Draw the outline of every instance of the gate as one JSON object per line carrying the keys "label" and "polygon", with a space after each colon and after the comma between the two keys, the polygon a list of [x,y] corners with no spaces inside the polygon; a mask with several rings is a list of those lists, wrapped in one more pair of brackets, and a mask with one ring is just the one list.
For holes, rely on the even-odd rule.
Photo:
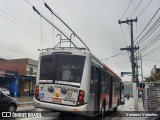
{"label": "gate", "polygon": [[144,90],[143,97],[143,104],[145,109],[148,110],[154,110],[158,109],[159,106],[160,108],[160,89],[156,89],[155,87],[149,87],[151,88],[147,88]]}

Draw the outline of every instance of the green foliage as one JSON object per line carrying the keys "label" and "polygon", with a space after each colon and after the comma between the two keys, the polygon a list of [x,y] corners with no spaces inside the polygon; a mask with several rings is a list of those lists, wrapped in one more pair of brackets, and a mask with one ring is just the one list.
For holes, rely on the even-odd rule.
{"label": "green foliage", "polygon": [[[159,88],[160,88],[160,83],[157,82],[157,81],[160,81],[160,73],[154,75],[149,77],[147,77],[145,79],[146,82],[155,82],[154,85]],[[157,83],[156,83],[157,82]]]}
{"label": "green foliage", "polygon": [[147,82],[153,82],[157,80],[152,76],[148,77],[146,77],[145,80]]}

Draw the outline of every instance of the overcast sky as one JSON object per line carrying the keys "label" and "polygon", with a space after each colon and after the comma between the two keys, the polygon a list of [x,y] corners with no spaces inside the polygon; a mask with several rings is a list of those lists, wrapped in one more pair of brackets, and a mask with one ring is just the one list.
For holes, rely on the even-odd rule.
{"label": "overcast sky", "polygon": [[[120,48],[124,48],[130,45],[130,28],[128,24],[121,24],[121,28],[118,22],[119,19],[126,20],[127,18],[134,19],[138,16],[138,23],[133,23],[134,33],[134,38],[136,38],[146,26],[160,7],[160,0],[131,0],[110,0],[42,0],[28,0],[28,2],[25,0],[1,0],[0,9],[0,57],[8,59],[27,58],[31,58],[37,60],[39,53],[37,49],[47,48],[51,48],[59,41],[59,37],[55,37],[58,33],[55,29],[42,18],[31,8],[33,4],[41,13],[69,36],[71,34],[61,22],[56,19],[45,7],[43,1],[47,3],[57,15],[71,27],[74,31],[86,44],[90,49],[98,58],[103,59],[108,58],[107,61],[105,60],[102,61],[120,76],[120,72],[131,72],[130,53],[124,51],[120,51]],[[154,27],[152,34],[143,39],[140,45],[140,50],[143,57],[143,70],[145,77],[149,76],[150,72],[154,65],[160,68],[160,62],[159,54],[160,48],[158,48],[160,45],[157,35],[160,35],[160,26],[159,28],[160,22],[157,22]],[[158,11],[154,18],[145,30],[141,35],[135,42],[136,43],[152,26],[158,19],[160,15],[160,11]],[[131,76],[126,76],[121,79],[126,80],[131,80]],[[147,49],[141,51],[146,45],[152,45]],[[121,52],[126,52],[122,54],[115,57],[111,57]],[[149,54],[148,53],[153,50],[155,50]],[[74,41],[79,45],[79,42]],[[128,7],[129,3],[131,5]],[[137,7],[138,3],[140,5]]]}

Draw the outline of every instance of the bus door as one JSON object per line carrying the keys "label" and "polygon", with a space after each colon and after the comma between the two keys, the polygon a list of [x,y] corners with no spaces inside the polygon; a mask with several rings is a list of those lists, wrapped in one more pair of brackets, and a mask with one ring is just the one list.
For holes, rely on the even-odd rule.
{"label": "bus door", "polygon": [[112,102],[113,98],[112,100],[113,94],[113,78],[111,76],[109,80],[110,82],[109,81],[110,85],[109,96],[109,108],[113,107],[112,106]]}
{"label": "bus door", "polygon": [[95,88],[94,91],[95,89],[95,94],[94,107],[94,114],[98,112],[99,112],[100,108],[100,104],[101,90],[101,70],[97,68],[95,68],[94,71],[94,84]]}

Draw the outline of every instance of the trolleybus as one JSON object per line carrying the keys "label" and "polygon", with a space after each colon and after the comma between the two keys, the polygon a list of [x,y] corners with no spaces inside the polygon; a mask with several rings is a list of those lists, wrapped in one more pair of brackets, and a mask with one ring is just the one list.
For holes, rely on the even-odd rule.
{"label": "trolleybus", "polygon": [[38,67],[38,71],[36,79],[36,87],[34,101],[34,107],[49,109],[53,110],[71,112],[75,112],[79,114],[90,116],[94,116],[100,114],[104,115],[105,111],[112,109],[116,111],[121,99],[121,78],[116,74],[108,67],[101,62],[92,52],[84,48],[78,48],[78,49],[69,47],[71,48],[58,48],[48,49],[40,53]]}

